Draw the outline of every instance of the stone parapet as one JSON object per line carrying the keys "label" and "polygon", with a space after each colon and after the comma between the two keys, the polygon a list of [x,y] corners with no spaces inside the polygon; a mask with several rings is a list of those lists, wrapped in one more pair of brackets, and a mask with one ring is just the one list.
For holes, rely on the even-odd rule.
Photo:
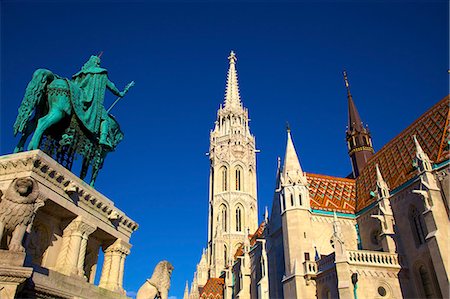
{"label": "stone parapet", "polygon": [[401,268],[399,260],[398,254],[394,253],[382,252],[362,250],[348,250],[347,253],[348,263],[351,265],[357,265],[374,266],[388,268]]}

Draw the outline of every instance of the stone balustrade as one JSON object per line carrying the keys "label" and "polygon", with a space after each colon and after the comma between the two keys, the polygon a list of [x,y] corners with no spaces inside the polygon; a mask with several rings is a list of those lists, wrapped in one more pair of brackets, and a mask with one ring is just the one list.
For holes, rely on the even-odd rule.
{"label": "stone balustrade", "polygon": [[318,270],[318,266],[316,262],[314,261],[306,261],[303,263],[304,269],[304,271],[305,275],[310,276],[314,276],[317,274]]}
{"label": "stone balustrade", "polygon": [[396,268],[400,268],[399,257],[398,259],[398,254],[394,253],[383,252],[362,250],[347,250],[347,257],[349,264],[354,265],[376,266],[385,267]]}

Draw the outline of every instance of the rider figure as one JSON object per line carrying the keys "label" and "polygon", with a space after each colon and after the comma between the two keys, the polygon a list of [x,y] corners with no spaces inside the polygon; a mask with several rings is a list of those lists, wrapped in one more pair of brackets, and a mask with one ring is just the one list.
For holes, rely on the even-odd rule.
{"label": "rider figure", "polygon": [[100,144],[111,147],[111,143],[108,139],[109,127],[109,117],[104,105],[105,90],[108,89],[115,95],[122,98],[126,92],[120,92],[112,82],[107,78],[107,70],[100,67],[100,58],[93,55],[84,65],[81,70],[72,77],[73,81],[78,85],[81,90],[81,94],[80,97],[74,97],[73,100],[77,100],[79,101],[78,105],[74,105],[74,108],[77,115],[83,123],[92,133],[96,134],[100,133]]}

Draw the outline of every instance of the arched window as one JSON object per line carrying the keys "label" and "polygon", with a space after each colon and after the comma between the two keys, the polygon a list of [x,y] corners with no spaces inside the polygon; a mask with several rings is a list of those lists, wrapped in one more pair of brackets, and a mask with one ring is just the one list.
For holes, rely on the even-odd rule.
{"label": "arched window", "polygon": [[432,283],[429,273],[425,267],[426,266],[421,265],[419,268],[419,275],[421,282],[422,287],[426,298],[435,298],[435,295],[433,290]]}
{"label": "arched window", "polygon": [[423,220],[420,214],[415,206],[411,206],[410,211],[410,221],[413,232],[414,238],[416,241],[417,245],[420,245],[425,243],[425,232],[423,222]]}
{"label": "arched window", "polygon": [[242,212],[241,207],[238,206],[236,209],[236,231],[241,232],[242,230]]}
{"label": "arched window", "polygon": [[222,204],[221,207],[221,222],[222,228],[224,232],[227,232],[227,211],[226,206]]}
{"label": "arched window", "polygon": [[299,194],[299,204],[301,207],[302,203],[302,196],[303,195]]}
{"label": "arched window", "polygon": [[228,257],[227,252],[227,248],[225,244],[224,246],[224,265],[227,266],[227,261]]}
{"label": "arched window", "polygon": [[236,168],[235,173],[235,180],[236,190],[239,191],[241,190],[241,170],[240,168]]}
{"label": "arched window", "polygon": [[290,196],[291,206],[294,206],[294,196],[292,193]]}
{"label": "arched window", "polygon": [[222,166],[221,169],[221,177],[222,191],[227,191],[228,187],[227,180],[228,173],[227,172],[227,168],[224,166]]}

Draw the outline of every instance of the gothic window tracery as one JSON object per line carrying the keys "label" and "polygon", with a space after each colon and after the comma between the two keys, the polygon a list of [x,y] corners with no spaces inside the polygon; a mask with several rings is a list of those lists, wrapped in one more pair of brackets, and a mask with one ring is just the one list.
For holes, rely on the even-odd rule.
{"label": "gothic window tracery", "polygon": [[220,174],[221,172],[221,183],[222,191],[227,191],[228,187],[227,176],[228,176],[227,169],[225,166],[222,166],[221,169]]}
{"label": "gothic window tracery", "polygon": [[225,244],[224,246],[224,264],[226,267],[227,263],[228,256],[227,253],[227,248]]}
{"label": "gothic window tracery", "polygon": [[235,185],[237,191],[241,191],[242,184],[241,179],[242,179],[241,176],[241,170],[238,166],[238,168],[236,168],[235,173],[235,183],[236,187]]}
{"label": "gothic window tracery", "polygon": [[236,209],[236,231],[241,232],[242,230],[242,209],[239,205]]}
{"label": "gothic window tracery", "polygon": [[221,209],[221,222],[222,228],[224,232],[227,232],[227,211],[226,206],[222,204]]}

